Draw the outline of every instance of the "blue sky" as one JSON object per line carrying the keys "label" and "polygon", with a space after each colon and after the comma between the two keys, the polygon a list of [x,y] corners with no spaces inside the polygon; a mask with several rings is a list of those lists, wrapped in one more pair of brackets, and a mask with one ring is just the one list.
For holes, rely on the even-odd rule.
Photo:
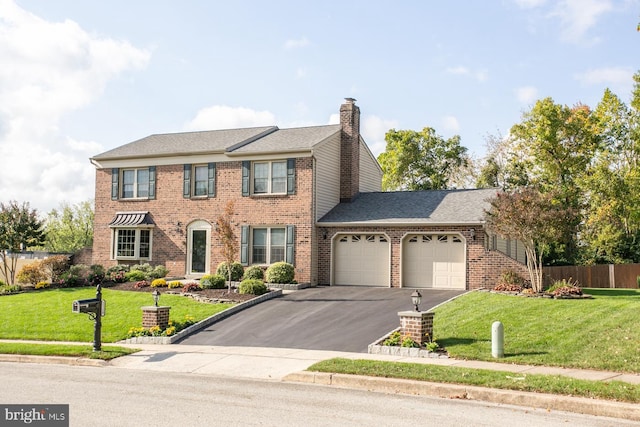
{"label": "blue sky", "polygon": [[65,202],[76,203],[94,197],[94,169],[88,160],[91,156],[154,133],[269,125],[283,128],[334,123],[344,97],[355,97],[362,113],[362,134],[376,156],[384,150],[384,133],[391,128],[419,130],[429,125],[444,137],[460,135],[462,144],[479,159],[484,155],[486,135],[506,134],[536,100],[549,96],[559,103],[570,105],[580,102],[595,107],[607,86],[627,102],[632,88],[632,74],[638,71],[640,0],[563,0],[427,1],[329,0],[319,1],[109,0],[0,0],[0,203],[10,200],[27,201],[43,214]]}

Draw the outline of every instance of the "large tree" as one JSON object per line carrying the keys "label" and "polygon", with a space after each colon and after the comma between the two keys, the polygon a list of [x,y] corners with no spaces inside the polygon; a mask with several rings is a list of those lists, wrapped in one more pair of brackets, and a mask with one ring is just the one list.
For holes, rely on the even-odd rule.
{"label": "large tree", "polygon": [[499,192],[496,197],[490,200],[490,208],[486,213],[487,226],[489,230],[501,236],[520,241],[525,248],[528,270],[533,291],[542,293],[543,285],[543,255],[550,245],[565,233],[565,228],[571,224],[570,219],[573,214],[570,209],[565,207],[558,203],[553,193],[543,193],[533,187],[525,187],[509,192]]}
{"label": "large tree", "polygon": [[49,212],[45,224],[45,249],[52,252],[59,252],[72,253],[82,248],[91,246],[93,241],[93,225],[94,215],[92,202],[89,200],[73,205],[66,203],[62,203],[59,209],[54,209]]}
{"label": "large tree", "polygon": [[391,129],[385,134],[386,150],[377,157],[383,171],[382,189],[386,191],[391,190],[419,190],[442,189],[450,188],[452,183],[459,175],[459,170],[468,165],[467,149],[460,145],[460,137],[456,135],[448,139],[439,136],[433,128],[426,127],[421,131]]}
{"label": "large tree", "polygon": [[39,219],[36,210],[31,210],[27,201],[20,205],[15,201],[10,201],[8,204],[0,203],[0,256],[1,266],[4,276],[10,284],[14,284],[18,257],[21,251],[31,247],[38,246],[42,244],[44,240],[44,235],[42,230],[43,224]]}

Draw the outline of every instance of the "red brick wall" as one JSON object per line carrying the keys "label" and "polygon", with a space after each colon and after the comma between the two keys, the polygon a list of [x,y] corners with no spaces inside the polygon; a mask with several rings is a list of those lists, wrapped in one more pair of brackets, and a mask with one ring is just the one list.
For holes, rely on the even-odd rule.
{"label": "red brick wall", "polygon": [[[486,251],[484,244],[484,233],[477,227],[473,238],[469,227],[450,226],[446,227],[417,227],[345,227],[327,228],[319,227],[318,232],[318,284],[330,285],[331,245],[332,237],[340,233],[368,233],[382,232],[389,237],[391,246],[391,262],[390,271],[392,287],[401,287],[401,275],[400,268],[402,239],[406,234],[419,233],[450,233],[454,232],[462,235],[466,239],[467,245],[466,257],[467,261],[467,289],[475,289],[493,286],[501,273],[506,269],[514,269],[528,279],[528,274],[525,266],[497,251]],[[327,239],[322,235],[326,229]]]}
{"label": "red brick wall", "polygon": [[[259,196],[243,197],[241,193],[241,161],[216,163],[216,198],[186,199],[182,197],[183,173],[183,164],[158,166],[156,170],[156,200],[128,201],[111,201],[111,169],[97,169],[96,177],[93,263],[99,263],[107,267],[118,263],[109,259],[111,234],[108,224],[119,211],[149,211],[156,226],[153,230],[152,255],[151,265],[163,264],[168,268],[171,276],[183,276],[186,270],[186,229],[188,224],[196,220],[205,220],[214,227],[215,221],[222,213],[228,201],[233,199],[235,206],[234,224],[239,248],[241,225],[295,225],[295,256],[296,280],[301,283],[312,282],[311,253],[313,218],[312,212],[312,158],[296,158],[296,191],[295,195]],[[214,273],[218,264],[223,261],[220,254],[221,246],[212,230],[210,271]]]}

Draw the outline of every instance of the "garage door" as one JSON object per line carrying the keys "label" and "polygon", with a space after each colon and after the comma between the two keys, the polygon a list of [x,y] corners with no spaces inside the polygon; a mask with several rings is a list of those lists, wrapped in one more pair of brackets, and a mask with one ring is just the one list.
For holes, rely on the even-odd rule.
{"label": "garage door", "polygon": [[384,287],[389,285],[389,242],[386,236],[373,234],[347,234],[337,236],[334,242],[334,284],[339,285],[374,286]]}
{"label": "garage door", "polygon": [[459,235],[438,234],[436,235],[409,235],[404,239],[403,244],[402,270],[404,287],[421,288],[466,289],[465,243]]}

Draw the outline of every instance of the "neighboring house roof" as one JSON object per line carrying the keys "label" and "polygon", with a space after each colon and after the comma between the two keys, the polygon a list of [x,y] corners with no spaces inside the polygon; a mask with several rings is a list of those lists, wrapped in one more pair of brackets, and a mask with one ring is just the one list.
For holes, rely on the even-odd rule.
{"label": "neighboring house roof", "polygon": [[152,135],[94,156],[92,160],[104,160],[149,157],[219,153],[231,154],[236,153],[264,153],[308,150],[328,137],[340,131],[340,125],[327,125],[299,128],[283,129],[273,126],[193,132],[158,134]]}
{"label": "neighboring house roof", "polygon": [[324,226],[351,225],[362,225],[419,224],[433,225],[460,224],[484,224],[485,209],[490,209],[488,200],[496,195],[496,189],[474,189],[472,190],[442,190],[362,193],[352,202],[339,204],[318,221],[318,225]]}

